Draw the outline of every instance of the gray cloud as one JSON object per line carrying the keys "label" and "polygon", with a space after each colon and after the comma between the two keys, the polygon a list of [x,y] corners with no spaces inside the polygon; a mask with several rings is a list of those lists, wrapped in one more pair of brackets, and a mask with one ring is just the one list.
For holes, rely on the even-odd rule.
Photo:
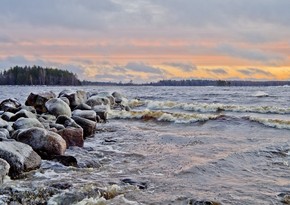
{"label": "gray cloud", "polygon": [[35,65],[45,67],[53,67],[61,69],[67,70],[76,74],[82,79],[84,79],[84,77],[83,68],[80,66],[72,64],[63,64],[55,62],[42,60],[43,59],[36,59],[30,60],[23,56],[9,56],[1,59],[0,57],[0,70],[9,69],[9,68],[17,65],[20,66],[31,66]]}
{"label": "gray cloud", "polygon": [[226,44],[222,44],[217,47],[217,51],[224,54],[234,57],[250,60],[264,62],[281,61],[283,60],[285,56],[279,54],[266,52],[267,51],[257,50],[253,50],[238,48],[236,48],[230,45]]}
{"label": "gray cloud", "polygon": [[165,71],[163,71],[159,68],[148,65],[141,62],[129,62],[124,68],[131,71],[141,72],[146,73],[157,74],[161,74]]}
{"label": "gray cloud", "polygon": [[275,76],[271,73],[267,71],[265,71],[261,69],[257,68],[249,68],[245,69],[241,69],[237,70],[239,72],[247,76],[252,76],[258,74],[259,74],[266,76],[271,77]]}
{"label": "gray cloud", "polygon": [[218,75],[224,75],[229,73],[224,69],[222,68],[216,68],[214,69],[204,69],[209,73],[210,73]]}
{"label": "gray cloud", "polygon": [[186,63],[174,62],[170,62],[168,63],[164,63],[164,65],[166,65],[180,69],[185,72],[189,72],[197,70],[197,69],[196,65],[195,65],[191,63]]}

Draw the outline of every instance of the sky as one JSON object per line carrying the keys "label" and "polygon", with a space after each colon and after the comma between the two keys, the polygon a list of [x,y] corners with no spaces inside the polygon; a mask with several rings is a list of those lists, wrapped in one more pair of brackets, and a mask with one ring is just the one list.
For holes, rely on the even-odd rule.
{"label": "sky", "polygon": [[37,65],[65,69],[77,74],[81,80],[142,83],[170,79],[214,79],[237,80],[290,80],[290,0],[284,0],[27,0],[23,1],[15,0],[1,0],[0,7],[0,71],[16,65]]}

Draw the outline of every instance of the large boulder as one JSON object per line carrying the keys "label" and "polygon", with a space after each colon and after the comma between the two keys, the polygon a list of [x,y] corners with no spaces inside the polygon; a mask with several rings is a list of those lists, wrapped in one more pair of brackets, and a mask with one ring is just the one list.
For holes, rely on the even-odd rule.
{"label": "large boulder", "polygon": [[6,112],[8,111],[4,112],[1,116],[2,119],[6,121],[10,121],[10,120],[15,114],[11,112]]}
{"label": "large boulder", "polygon": [[55,123],[58,124],[60,124],[64,126],[65,127],[70,127],[81,128],[73,119],[67,116],[63,115],[59,116],[57,117],[59,118],[57,118]]}
{"label": "large boulder", "polygon": [[75,116],[72,117],[72,118],[77,124],[83,128],[84,139],[85,138],[90,137],[94,135],[95,134],[96,126],[96,122],[91,120],[86,119],[81,117]]}
{"label": "large boulder", "polygon": [[36,115],[33,113],[24,109],[22,109],[16,113],[14,114],[16,115],[10,117],[12,118],[8,119],[11,121],[15,121],[20,118],[22,117],[25,118],[36,118]]}
{"label": "large boulder", "polygon": [[35,118],[20,118],[14,122],[12,126],[15,130],[31,128],[33,127],[44,128],[44,126]]}
{"label": "large boulder", "polygon": [[74,146],[83,147],[84,143],[83,133],[83,129],[81,128],[71,127],[67,127],[65,128],[57,131],[57,132],[66,142],[66,144],[67,148],[71,146]]}
{"label": "large boulder", "polygon": [[0,140],[6,139],[10,138],[10,135],[8,130],[4,128],[0,128]]}
{"label": "large boulder", "polygon": [[56,98],[54,98],[49,100],[45,103],[46,109],[47,107],[48,112],[55,116],[65,115],[70,117],[71,115],[71,110],[68,104],[61,100],[62,99]]}
{"label": "large boulder", "polygon": [[79,90],[75,92],[74,92],[70,90],[65,90],[61,92],[60,91],[59,97],[65,97],[69,100],[70,106],[72,109],[81,104],[86,102],[87,100],[87,93],[84,91]]}
{"label": "large boulder", "polygon": [[96,121],[96,112],[92,110],[75,110],[72,112],[72,116],[76,116],[81,117],[94,121]]}
{"label": "large boulder", "polygon": [[34,150],[40,154],[51,155],[63,155],[66,149],[66,143],[64,139],[61,136],[54,132],[48,131],[42,128],[38,128],[34,127],[36,128],[31,128],[23,130],[19,132],[16,138],[16,140],[24,143],[30,145],[33,149]]}
{"label": "large boulder", "polygon": [[106,97],[95,95],[97,96],[91,96],[86,102],[86,104],[92,107],[93,107],[97,105],[110,105],[110,100]]}
{"label": "large boulder", "polygon": [[41,162],[41,159],[39,155],[35,152],[33,150],[29,145],[24,144],[20,142],[12,141],[3,141],[1,142],[0,143],[0,157],[8,162],[10,166],[9,175],[13,178],[17,178],[21,173],[32,170],[36,169],[40,166]]}
{"label": "large boulder", "polygon": [[30,94],[27,99],[25,103],[25,105],[29,106],[33,106],[36,110],[39,113],[43,113],[47,112],[47,110],[45,106],[45,104],[48,100],[56,97],[56,96],[53,92],[49,91],[51,92],[46,92],[37,94],[31,93]]}
{"label": "large boulder", "polygon": [[112,95],[115,99],[115,107],[118,107],[127,111],[129,111],[130,110],[129,103],[128,99],[125,96],[118,92],[113,92]]}
{"label": "large boulder", "polygon": [[4,179],[6,175],[8,175],[10,167],[9,163],[5,160],[0,158],[0,185],[2,184]]}
{"label": "large boulder", "polygon": [[10,99],[3,100],[0,104],[0,110],[5,111],[13,112],[14,113],[20,110],[21,104],[17,99],[9,98]]}
{"label": "large boulder", "polygon": [[77,110],[75,109],[82,110],[92,110],[92,107],[84,103],[81,103],[81,104],[75,107],[74,109]]}
{"label": "large boulder", "polygon": [[96,122],[107,122],[108,116],[108,112],[110,108],[107,106],[94,106],[93,109],[96,113],[97,114],[97,118],[99,118],[99,121]]}
{"label": "large boulder", "polygon": [[0,118],[0,128],[7,128],[9,126],[8,122],[7,122],[4,120]]}

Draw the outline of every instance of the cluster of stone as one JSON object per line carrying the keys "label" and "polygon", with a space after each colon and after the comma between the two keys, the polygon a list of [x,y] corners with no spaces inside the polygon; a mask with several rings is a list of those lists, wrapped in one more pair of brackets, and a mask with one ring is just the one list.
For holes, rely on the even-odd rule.
{"label": "cluster of stone", "polygon": [[0,105],[0,185],[7,174],[13,179],[18,178],[25,172],[39,168],[42,159],[51,160],[58,159],[65,165],[77,165],[76,159],[65,155],[66,148],[73,146],[83,147],[85,138],[94,137],[97,123],[107,123],[108,109],[118,108],[127,110],[131,109],[127,105],[127,100],[124,96],[117,92],[111,93],[104,92],[98,93],[91,93],[83,91],[76,91],[64,90],[57,96],[54,92],[37,93],[39,94],[31,93],[23,106],[17,99],[7,99],[2,101]]}

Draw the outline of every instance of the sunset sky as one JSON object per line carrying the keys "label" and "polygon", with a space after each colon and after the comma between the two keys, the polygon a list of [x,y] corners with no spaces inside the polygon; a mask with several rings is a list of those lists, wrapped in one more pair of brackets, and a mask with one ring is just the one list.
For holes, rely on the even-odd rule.
{"label": "sunset sky", "polygon": [[156,81],[165,79],[233,79],[270,80],[290,80],[290,0],[285,0],[1,0],[0,7],[0,71],[16,65],[36,65],[61,68],[76,73],[80,79],[96,81],[133,82],[138,83]]}

